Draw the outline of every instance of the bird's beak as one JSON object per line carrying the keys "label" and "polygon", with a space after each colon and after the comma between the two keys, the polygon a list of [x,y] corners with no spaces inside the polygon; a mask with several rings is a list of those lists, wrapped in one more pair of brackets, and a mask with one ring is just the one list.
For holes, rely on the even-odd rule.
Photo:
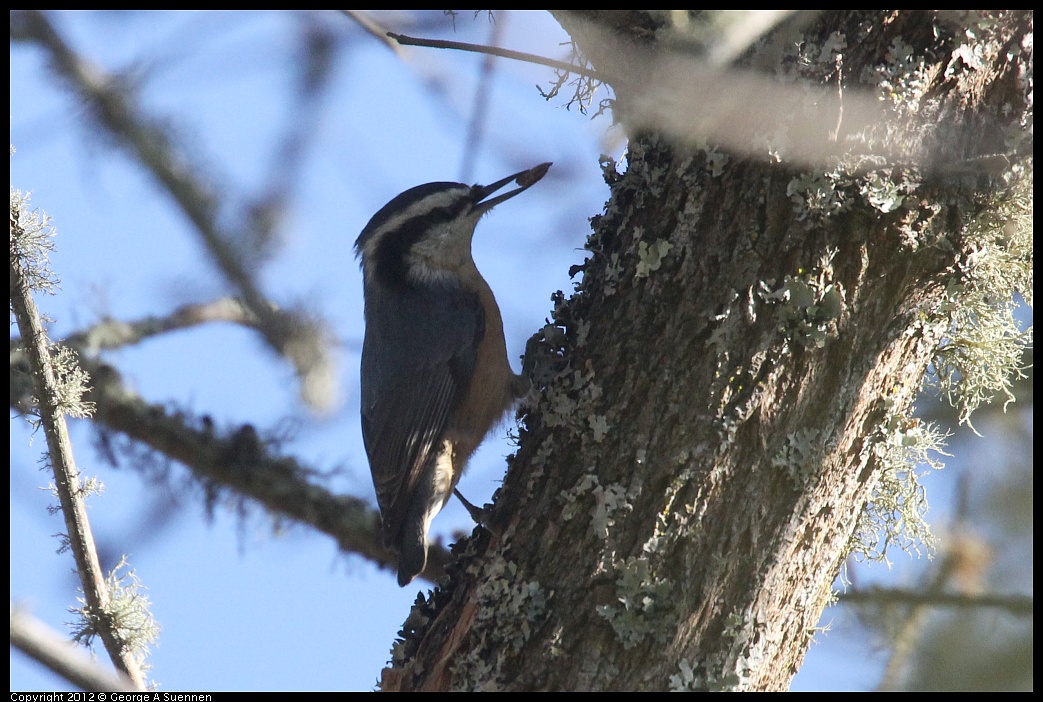
{"label": "bird's beak", "polygon": [[[474,191],[476,205],[475,210],[481,213],[486,212],[498,204],[523,192],[537,182],[545,175],[552,164],[548,162],[539,165],[531,169],[514,174],[487,186],[475,186]],[[521,187],[504,193],[488,200],[484,199],[512,182],[516,182]]]}

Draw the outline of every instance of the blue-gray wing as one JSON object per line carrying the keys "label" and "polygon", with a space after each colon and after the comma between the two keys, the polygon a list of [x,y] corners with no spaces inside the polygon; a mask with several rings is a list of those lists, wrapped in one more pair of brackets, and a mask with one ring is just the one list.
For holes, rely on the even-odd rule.
{"label": "blue-gray wing", "polygon": [[400,289],[393,295],[377,293],[366,297],[366,333],[363,347],[361,373],[362,432],[381,513],[385,543],[395,545],[421,476],[438,455],[450,416],[466,392],[474,369],[477,347],[484,333],[484,314],[477,294],[455,287],[425,287],[423,295],[409,289]]}

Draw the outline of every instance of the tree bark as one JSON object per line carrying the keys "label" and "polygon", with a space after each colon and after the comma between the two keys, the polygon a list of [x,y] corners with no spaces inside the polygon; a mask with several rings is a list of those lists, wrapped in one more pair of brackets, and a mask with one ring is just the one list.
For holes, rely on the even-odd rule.
{"label": "tree bark", "polygon": [[[715,149],[722,123],[706,128],[714,143],[696,147],[688,134],[633,122],[625,175],[606,168],[612,196],[594,225],[577,291],[559,304],[525,360],[541,387],[541,399],[525,418],[520,444],[486,525],[465,542],[447,583],[414,609],[383,679],[383,689],[638,690],[691,689],[785,690],[801,662],[884,469],[880,449],[906,417],[947,326],[934,316],[967,255],[965,230],[1002,191],[1009,167],[1029,157],[1008,145],[1031,107],[1031,12],[956,14],[831,10],[798,27],[797,55],[776,54],[774,69],[788,84],[840,95],[834,107],[892,98],[882,123],[832,114],[819,137],[836,145],[837,155],[813,166],[798,156],[779,158],[767,134],[743,153]],[[663,56],[668,14],[620,11],[558,14],[595,68],[616,80],[616,116],[651,114],[639,101],[657,77],[641,73]],[[765,68],[771,42],[748,52],[741,65]],[[777,114],[779,130],[792,130],[802,115]],[[764,102],[748,107],[762,120]]]}

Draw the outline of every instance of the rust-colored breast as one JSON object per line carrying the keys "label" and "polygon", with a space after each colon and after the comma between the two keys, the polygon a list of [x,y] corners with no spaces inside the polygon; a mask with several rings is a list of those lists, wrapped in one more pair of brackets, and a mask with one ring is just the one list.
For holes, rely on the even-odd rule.
{"label": "rust-colored breast", "polygon": [[478,347],[474,374],[466,395],[454,416],[446,436],[454,445],[454,468],[462,471],[463,464],[473,453],[489,431],[502,419],[514,399],[511,388],[514,375],[508,362],[501,315],[491,290],[486,282],[479,277],[478,293],[485,313],[485,334]]}

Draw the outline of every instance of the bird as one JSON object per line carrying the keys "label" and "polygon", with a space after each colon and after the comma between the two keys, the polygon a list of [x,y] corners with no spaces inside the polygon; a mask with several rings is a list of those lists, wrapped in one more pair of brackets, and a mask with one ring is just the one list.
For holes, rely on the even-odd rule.
{"label": "bird", "polygon": [[[552,163],[544,163],[483,186],[452,182],[435,182],[413,187],[393,198],[372,217],[354,244],[363,274],[365,332],[360,371],[362,433],[380,513],[384,545],[398,553],[398,584],[405,587],[425,568],[428,549],[427,535],[432,520],[451,497],[469,458],[489,432],[532,384],[513,372],[508,361],[501,314],[491,289],[472,259],[471,244],[479,219],[494,207],[530,188],[546,174]],[[500,193],[510,183],[520,186]]]}

